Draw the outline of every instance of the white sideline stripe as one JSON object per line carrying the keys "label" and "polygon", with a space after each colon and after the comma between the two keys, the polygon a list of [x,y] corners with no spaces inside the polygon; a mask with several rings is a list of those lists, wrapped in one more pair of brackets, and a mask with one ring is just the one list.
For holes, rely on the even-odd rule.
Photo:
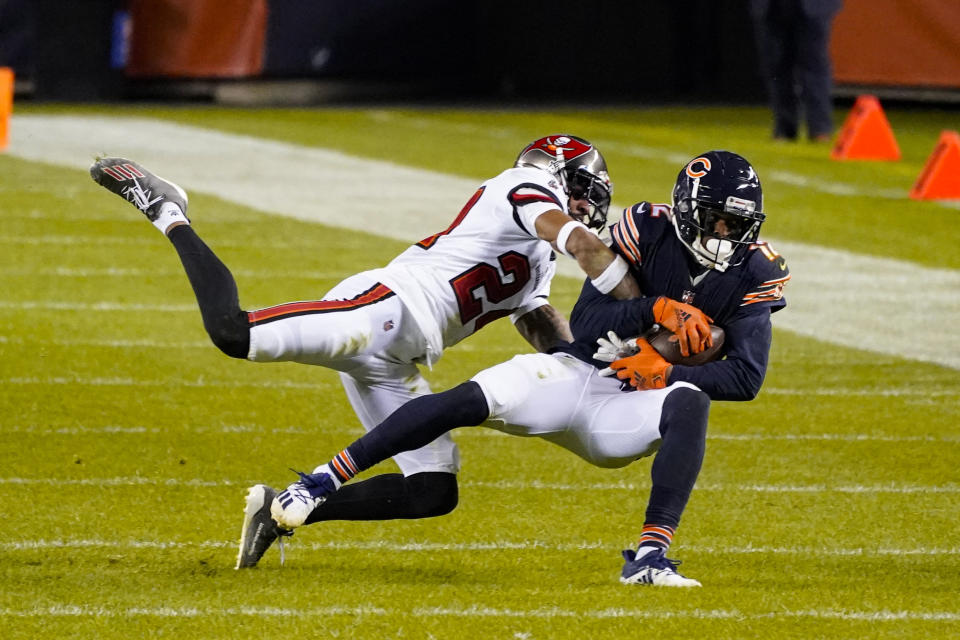
{"label": "white sideline stripe", "polygon": [[[960,494],[960,485],[951,484],[939,485],[903,485],[894,483],[870,485],[844,485],[810,484],[806,485],[705,483],[696,485],[696,491],[772,493],[839,493],[862,494]],[[30,478],[16,477],[0,478],[0,485],[98,486],[131,486],[154,485],[203,487],[248,486],[255,483],[250,481],[162,478],[138,476],[105,478]],[[533,481],[467,481],[459,483],[462,487],[501,490],[591,491],[624,491],[635,492],[649,489],[649,485],[623,482],[574,484]]]}
{"label": "white sideline stripe", "polygon": [[[46,378],[34,377],[13,377],[0,380],[0,384],[52,386],[65,385],[88,386],[107,386],[160,387],[224,388],[277,388],[314,389],[321,385],[329,386],[334,383],[300,383],[287,381],[246,382],[206,380],[149,380],[130,378],[106,377],[50,377]],[[797,395],[816,397],[918,397],[923,398],[960,396],[960,389],[877,389],[873,390],[836,388],[799,391],[795,389],[765,388],[763,394],[792,396]],[[455,348],[466,351],[481,350],[470,345],[460,345]],[[504,351],[512,351],[512,349],[502,348],[497,350],[491,349],[481,349],[485,352]]]}
{"label": "white sideline stripe", "polygon": [[[910,436],[879,434],[838,434],[834,433],[808,434],[730,434],[718,433],[706,435],[708,440],[740,442],[784,441],[793,442],[840,442],[863,443],[883,442],[902,443],[929,443],[933,444],[960,443],[960,436],[942,436],[922,435]],[[58,435],[115,434],[152,434],[165,433],[170,430],[159,427],[110,425],[96,426],[53,427],[30,425],[15,425],[0,428],[0,433],[23,433],[47,436]],[[350,433],[361,434],[361,428],[299,427],[294,426],[280,427],[255,425],[181,426],[177,428],[194,433],[238,434],[255,433],[285,434]],[[485,437],[509,438],[508,434],[490,428],[476,429],[464,428],[455,431],[456,437]]]}
{"label": "white sideline stripe", "polygon": [[[775,248],[787,258],[792,278],[785,291],[788,305],[784,311],[773,315],[774,327],[820,340],[879,353],[930,362],[960,369],[960,332],[941,329],[960,325],[960,271],[930,268],[903,261],[854,254],[842,251],[783,241],[774,241]],[[913,304],[918,299],[920,305],[915,316]],[[891,311],[910,308],[910,314]],[[923,290],[924,295],[917,295],[918,288]],[[915,318],[923,318],[919,326]],[[926,297],[928,291],[936,298]]]}
{"label": "white sideline stripe", "polygon": [[425,618],[451,617],[460,618],[565,619],[607,619],[624,618],[647,619],[719,619],[756,620],[808,618],[853,621],[886,622],[917,621],[960,621],[960,613],[948,611],[874,610],[827,609],[779,610],[761,613],[749,613],[734,609],[718,609],[662,610],[616,608],[577,610],[554,607],[530,609],[512,609],[488,607],[476,605],[464,608],[444,607],[384,608],[372,606],[335,606],[304,608],[266,607],[118,607],[62,604],[53,606],[18,609],[0,608],[0,617],[22,618],[77,617],[131,618],[142,617],[165,618],[213,618],[236,617],[326,618],[332,616],[379,616]]}
{"label": "white sideline stripe", "polygon": [[[268,213],[337,226],[348,223],[355,228],[376,229],[379,235],[412,242],[445,228],[478,181],[361,158],[325,149],[301,146],[145,118],[18,114],[13,117],[8,155],[85,170],[100,149],[142,161],[162,175],[173,176],[186,188],[214,195],[231,202],[255,206]],[[800,243],[773,241],[789,260],[793,278],[787,289],[788,311],[774,315],[775,326],[821,341],[960,368],[960,332],[937,329],[960,326],[960,271],[927,268],[905,261],[874,257]],[[833,193],[872,196],[843,185],[773,170],[772,179]],[[635,146],[632,152],[675,166],[687,160],[672,152]],[[582,279],[582,274],[571,260],[559,261],[557,272]],[[350,200],[350,220],[344,219],[338,206],[321,206]],[[915,318],[923,318],[928,331],[917,331]],[[370,111],[370,118],[390,118],[389,113]],[[910,307],[911,314],[889,312],[893,309]],[[821,329],[825,318],[830,318],[830,332]],[[910,335],[909,341],[892,338]],[[921,282],[924,295],[916,293]]]}
{"label": "white sideline stripe", "polygon": [[[25,159],[82,169],[85,173],[99,150],[142,161],[152,170],[174,179],[180,186],[275,214],[338,226],[376,229],[380,235],[412,242],[446,227],[478,185],[477,181],[351,156],[340,152],[149,119],[94,116],[20,115],[14,116],[8,153]],[[344,219],[339,205],[322,210],[317,203],[350,201],[351,215]],[[105,194],[104,209],[117,210],[121,205],[115,197]],[[138,215],[131,209],[127,215]]]}
{"label": "white sideline stripe", "polygon": [[[619,549],[624,543],[620,541],[585,541],[574,543],[561,543],[539,540],[499,540],[456,543],[442,543],[369,541],[303,542],[294,539],[286,543],[292,548],[314,551],[370,551],[403,552],[462,552],[551,550],[563,552],[588,551],[606,549]],[[749,555],[822,555],[841,557],[955,556],[960,554],[960,547],[944,548],[940,547],[892,548],[832,548],[801,546],[794,547],[746,546],[737,547],[683,544],[683,553]],[[88,548],[173,550],[188,548],[209,549],[236,548],[237,542],[232,540],[208,540],[197,542],[164,541],[160,540],[40,539],[5,542],[0,543],[0,549],[7,551],[24,551],[58,549],[84,549]]]}

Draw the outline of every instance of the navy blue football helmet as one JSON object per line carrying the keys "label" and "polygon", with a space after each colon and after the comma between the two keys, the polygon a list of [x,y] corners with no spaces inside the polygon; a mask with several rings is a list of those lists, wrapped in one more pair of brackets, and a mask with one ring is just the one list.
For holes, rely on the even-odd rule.
{"label": "navy blue football helmet", "polygon": [[517,167],[529,166],[542,169],[556,176],[567,195],[575,199],[585,199],[591,204],[591,210],[583,224],[591,228],[601,229],[605,226],[613,188],[603,156],[591,143],[576,136],[559,134],[541,138],[527,145],[520,153],[515,163]]}
{"label": "navy blue football helmet", "polygon": [[673,192],[673,212],[672,219],[677,235],[700,265],[720,271],[741,263],[745,259],[748,247],[756,241],[765,216],[762,210],[762,188],[755,170],[743,157],[729,151],[713,150],[702,154],[689,161],[679,173]]}

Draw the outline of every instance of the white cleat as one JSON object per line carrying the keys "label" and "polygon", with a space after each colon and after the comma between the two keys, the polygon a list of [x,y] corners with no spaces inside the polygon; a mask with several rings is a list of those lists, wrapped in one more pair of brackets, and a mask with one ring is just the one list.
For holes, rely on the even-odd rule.
{"label": "white cleat", "polygon": [[291,530],[303,525],[310,514],[332,494],[338,489],[338,484],[326,473],[305,474],[298,471],[300,480],[290,485],[273,499],[270,509],[271,515],[278,525],[286,529]]}
{"label": "white cleat", "polygon": [[655,586],[678,587],[702,587],[701,583],[697,580],[685,577],[676,571],[679,562],[666,558],[663,551],[650,551],[641,558],[636,558],[636,552],[632,550],[624,550],[623,555],[626,561],[621,573],[620,582],[624,584],[646,584]]}

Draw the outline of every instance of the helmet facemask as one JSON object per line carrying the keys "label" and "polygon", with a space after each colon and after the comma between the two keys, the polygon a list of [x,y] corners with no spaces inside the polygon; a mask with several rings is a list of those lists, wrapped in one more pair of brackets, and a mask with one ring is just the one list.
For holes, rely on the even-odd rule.
{"label": "helmet facemask", "polygon": [[[599,176],[589,172],[585,167],[581,166],[567,176],[566,184],[568,196],[574,200],[585,200],[591,205],[585,219],[580,219],[588,228],[601,229],[605,226],[611,199],[612,188],[604,170]],[[571,210],[571,216],[575,218],[580,217]]]}
{"label": "helmet facemask", "polygon": [[675,204],[675,224],[682,239],[697,261],[703,266],[721,271],[740,263],[748,247],[756,241],[765,215],[755,210],[755,202],[729,196],[722,210],[711,203],[700,202],[692,198],[686,198]]}

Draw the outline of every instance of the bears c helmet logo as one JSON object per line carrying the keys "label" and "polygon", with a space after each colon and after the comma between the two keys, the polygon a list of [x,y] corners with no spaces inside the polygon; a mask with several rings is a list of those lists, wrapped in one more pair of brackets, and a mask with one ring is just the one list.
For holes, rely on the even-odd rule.
{"label": "bears c helmet logo", "polygon": [[[702,177],[710,171],[711,167],[711,162],[708,158],[701,156],[690,161],[687,165],[685,171],[688,176],[695,179]],[[697,164],[698,164],[703,168],[699,170],[694,169],[694,165]]]}

